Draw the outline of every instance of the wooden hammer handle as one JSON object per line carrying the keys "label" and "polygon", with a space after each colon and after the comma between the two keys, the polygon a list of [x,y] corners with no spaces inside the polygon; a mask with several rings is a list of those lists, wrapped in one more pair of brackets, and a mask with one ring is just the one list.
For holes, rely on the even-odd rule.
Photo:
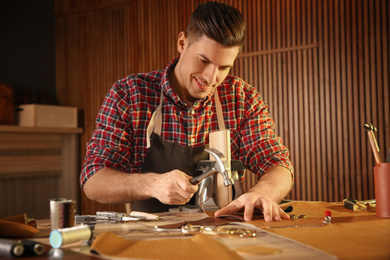
{"label": "wooden hammer handle", "polygon": [[377,149],[376,143],[373,131],[369,131],[367,132],[368,136],[371,146],[374,156],[376,163],[381,163],[381,161],[379,153]]}

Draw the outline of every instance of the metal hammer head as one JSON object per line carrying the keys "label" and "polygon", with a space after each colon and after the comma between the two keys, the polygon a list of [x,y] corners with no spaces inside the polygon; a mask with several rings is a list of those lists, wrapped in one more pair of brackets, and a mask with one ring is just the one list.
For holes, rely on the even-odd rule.
{"label": "metal hammer head", "polygon": [[223,176],[224,180],[224,184],[225,186],[229,186],[234,184],[234,181],[231,175],[230,168],[230,162],[227,162],[224,155],[216,149],[211,148],[209,149],[205,149],[205,151],[209,153],[215,158],[215,162],[211,169],[206,172],[205,172],[198,176],[194,177],[190,180],[191,183],[195,185],[199,184],[202,180],[216,173],[220,173]]}
{"label": "metal hammer head", "polygon": [[205,149],[205,151],[209,153],[214,157],[215,161],[215,163],[213,168],[214,170],[222,175],[224,179],[224,185],[227,186],[233,185],[233,180],[229,173],[230,167],[230,162],[226,162],[225,157],[221,152],[216,149],[212,148]]}
{"label": "metal hammer head", "polygon": [[371,122],[370,124],[366,124],[363,126],[366,130],[367,131],[377,131],[376,127],[373,126]]}

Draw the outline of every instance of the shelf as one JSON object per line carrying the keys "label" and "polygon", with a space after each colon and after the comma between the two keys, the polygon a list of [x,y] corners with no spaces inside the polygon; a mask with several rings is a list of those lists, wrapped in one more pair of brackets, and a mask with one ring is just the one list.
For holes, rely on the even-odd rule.
{"label": "shelf", "polygon": [[14,133],[56,133],[71,134],[76,133],[74,134],[79,134],[83,133],[83,129],[81,128],[75,128],[55,127],[23,127],[15,125],[0,125],[0,133],[5,133],[9,132]]}

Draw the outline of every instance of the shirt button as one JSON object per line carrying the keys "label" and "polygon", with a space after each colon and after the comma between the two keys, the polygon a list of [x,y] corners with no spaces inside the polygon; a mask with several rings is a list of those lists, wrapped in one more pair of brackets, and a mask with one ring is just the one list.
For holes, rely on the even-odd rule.
{"label": "shirt button", "polygon": [[195,138],[191,138],[191,143],[194,144],[195,142]]}
{"label": "shirt button", "polygon": [[195,111],[193,110],[192,109],[190,113],[193,115],[195,115]]}

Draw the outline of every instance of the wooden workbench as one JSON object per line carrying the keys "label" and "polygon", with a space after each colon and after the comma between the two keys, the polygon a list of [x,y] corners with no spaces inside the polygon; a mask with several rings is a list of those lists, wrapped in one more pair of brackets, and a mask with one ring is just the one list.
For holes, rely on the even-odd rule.
{"label": "wooden workbench", "polygon": [[[294,220],[283,220],[279,222],[266,222],[262,219],[253,220],[247,223],[273,234],[275,234],[307,246],[329,254],[330,260],[334,256],[340,259],[381,259],[386,260],[390,259],[390,218],[384,218],[376,217],[374,212],[366,211],[356,212],[344,208],[341,203],[296,201],[285,204],[283,207],[292,206],[294,210],[288,214],[303,215],[307,217]],[[55,258],[47,254],[33,259],[70,259],[76,257],[80,259],[99,259],[98,256],[88,254],[80,254],[70,250],[65,247],[62,252],[62,256]],[[331,211],[332,215],[332,219],[331,223],[320,226],[327,210]],[[286,254],[274,255],[272,259],[292,259],[286,258]],[[234,248],[236,243],[232,240],[234,242],[228,242],[230,248]],[[43,225],[47,230],[49,221],[45,221]],[[277,243],[272,243],[271,246],[282,247]],[[238,241],[245,244],[245,239]],[[39,238],[42,242],[46,238]],[[50,233],[46,232],[45,237]],[[315,225],[313,228],[309,225]],[[259,258],[264,259],[260,255]]]}
{"label": "wooden workbench", "polygon": [[[305,202],[304,201],[288,203],[293,206],[293,214],[297,215],[299,214],[306,215],[306,218],[293,221],[287,221],[267,223],[261,220],[256,220],[249,223],[261,228],[266,229],[270,232],[281,235],[322,250],[336,256],[340,259],[381,259],[386,260],[390,259],[390,218],[384,218],[376,217],[375,212],[365,211],[357,212],[344,208],[341,203],[311,202]],[[320,224],[324,218],[326,210],[330,210],[332,214],[332,222],[322,228],[315,227],[289,228],[267,228],[272,227],[291,225],[307,225]]]}

